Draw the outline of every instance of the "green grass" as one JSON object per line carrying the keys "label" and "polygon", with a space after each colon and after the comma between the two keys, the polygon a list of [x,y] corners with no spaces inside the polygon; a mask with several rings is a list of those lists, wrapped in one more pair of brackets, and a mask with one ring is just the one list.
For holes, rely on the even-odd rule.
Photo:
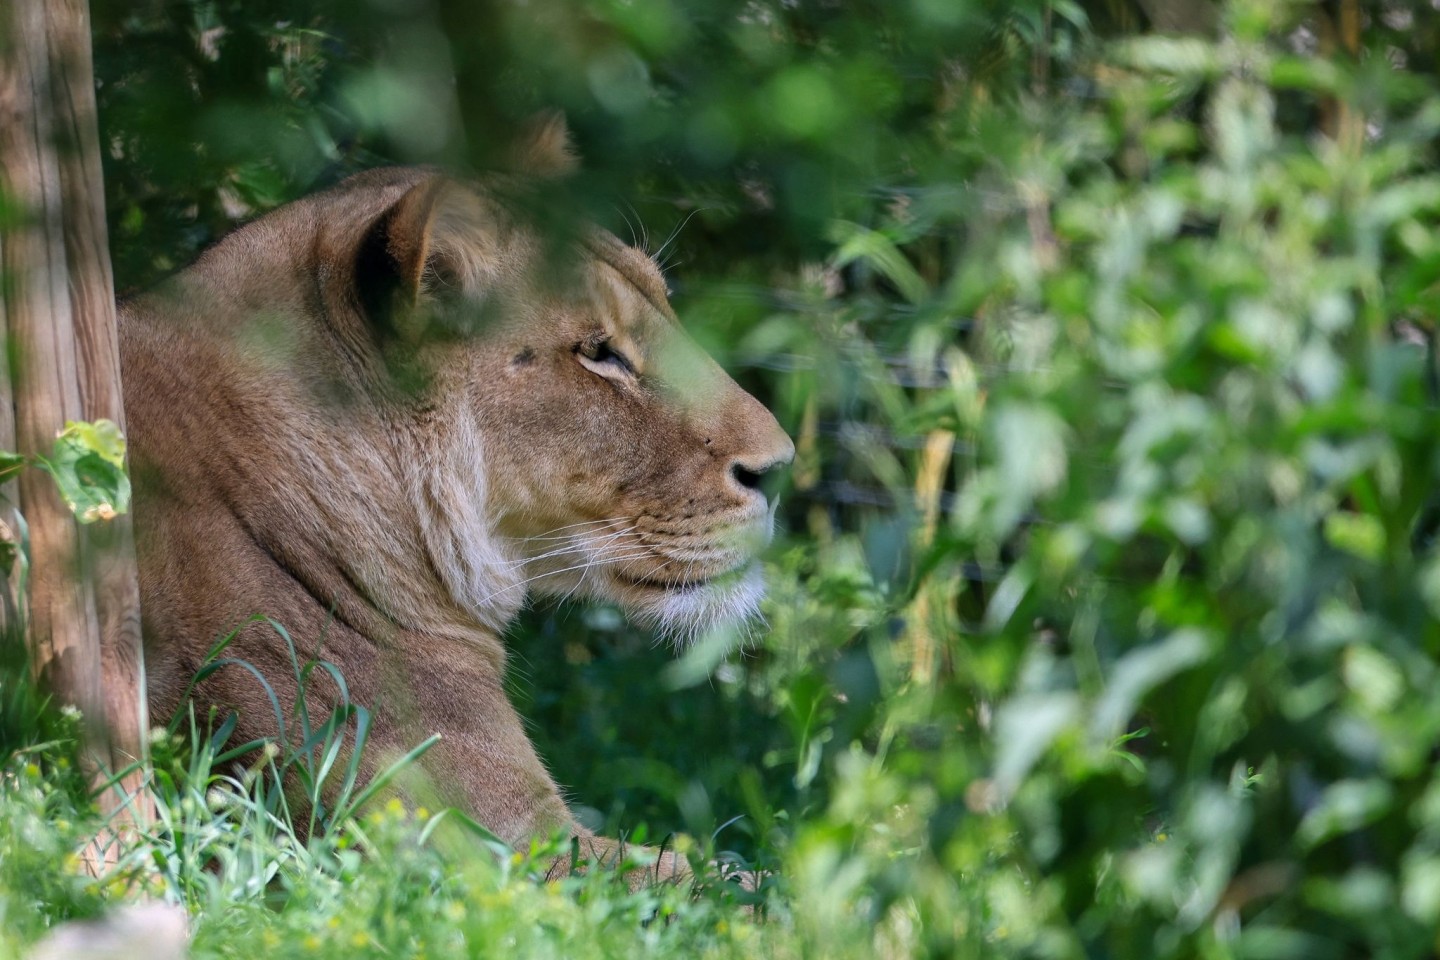
{"label": "green grass", "polygon": [[[78,768],[80,724],[73,711],[58,711],[36,696],[22,668],[5,672],[0,689],[9,698],[12,740],[0,780],[0,949],[12,956],[61,921],[93,917],[139,896],[180,904],[193,917],[192,957],[253,957],[257,948],[278,956],[352,957],[557,956],[571,957],[800,955],[821,947],[796,926],[786,881],[769,876],[758,894],[748,894],[708,865],[716,850],[683,835],[665,842],[692,857],[697,881],[630,891],[618,873],[646,866],[648,855],[637,848],[619,866],[548,878],[553,859],[570,849],[564,838],[513,851],[458,810],[411,809],[382,789],[424,749],[415,749],[366,786],[356,788],[354,766],[336,763],[347,740],[363,749],[366,711],[348,702],[312,727],[302,697],[291,722],[309,730],[292,748],[275,741],[229,745],[234,718],[196,717],[193,708],[153,735],[146,789],[158,813],[149,828],[120,842],[119,862],[98,879],[82,876],[75,854],[103,822]],[[863,945],[826,937],[824,955],[868,955]],[[223,640],[200,675],[245,666],[222,658]],[[321,669],[345,686],[328,663],[294,664],[302,680]],[[331,775],[341,779],[337,790],[324,789]]]}

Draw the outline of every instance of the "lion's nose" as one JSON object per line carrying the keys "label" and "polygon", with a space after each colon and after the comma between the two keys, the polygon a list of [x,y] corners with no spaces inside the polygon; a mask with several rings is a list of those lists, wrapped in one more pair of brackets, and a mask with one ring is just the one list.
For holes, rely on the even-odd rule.
{"label": "lion's nose", "polygon": [[764,476],[790,463],[794,456],[794,446],[790,439],[782,434],[783,444],[778,444],[776,449],[763,455],[746,458],[742,456],[731,461],[729,473],[732,482],[742,493],[759,492]]}

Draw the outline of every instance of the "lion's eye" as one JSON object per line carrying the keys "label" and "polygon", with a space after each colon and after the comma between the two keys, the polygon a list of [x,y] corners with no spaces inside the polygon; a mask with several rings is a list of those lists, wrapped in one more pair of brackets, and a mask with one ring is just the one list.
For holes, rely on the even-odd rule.
{"label": "lion's eye", "polygon": [[634,375],[634,366],[626,356],[614,348],[608,339],[596,339],[580,344],[576,351],[583,365],[601,375],[613,375],[619,373]]}

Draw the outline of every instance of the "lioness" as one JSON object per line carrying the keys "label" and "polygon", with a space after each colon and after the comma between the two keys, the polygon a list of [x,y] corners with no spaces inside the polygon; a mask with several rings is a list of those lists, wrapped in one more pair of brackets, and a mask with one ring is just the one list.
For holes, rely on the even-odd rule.
{"label": "lioness", "polygon": [[[674,636],[753,614],[764,590],[755,555],[770,537],[771,515],[759,478],[792,458],[794,446],[769,412],[686,337],[668,304],[665,285],[652,259],[594,227],[581,231],[564,257],[505,200],[526,178],[460,184],[431,170],[394,168],[365,172],[238,229],[157,290],[121,304],[119,336],[132,452],[150,703],[155,717],[169,717],[216,637],[245,624],[226,654],[250,662],[273,684],[287,714],[296,700],[289,650],[273,629],[246,619],[264,613],[286,627],[302,650],[337,664],[353,699],[375,711],[372,743],[389,752],[408,748],[432,731],[443,736],[423,761],[435,786],[511,844],[563,829],[584,840],[587,856],[607,859],[616,846],[576,824],[501,688],[507,653],[501,635],[530,590],[607,599]],[[241,740],[275,733],[274,710],[252,673],[229,667],[204,682],[200,701],[238,709]],[[553,171],[570,163],[562,131],[542,129],[526,167]],[[320,682],[309,690],[311,715],[338,701],[334,685]],[[686,869],[676,858],[661,858],[661,875]]]}

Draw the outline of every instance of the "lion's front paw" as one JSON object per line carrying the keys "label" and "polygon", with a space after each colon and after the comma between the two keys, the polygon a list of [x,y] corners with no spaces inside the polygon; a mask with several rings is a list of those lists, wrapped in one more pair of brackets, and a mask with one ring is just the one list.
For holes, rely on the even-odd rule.
{"label": "lion's front paw", "polygon": [[672,849],[657,849],[603,837],[584,835],[573,837],[571,852],[558,857],[547,872],[547,877],[553,879],[575,872],[609,871],[620,874],[629,888],[634,891],[661,883],[677,883],[691,878],[694,874],[685,858]]}

